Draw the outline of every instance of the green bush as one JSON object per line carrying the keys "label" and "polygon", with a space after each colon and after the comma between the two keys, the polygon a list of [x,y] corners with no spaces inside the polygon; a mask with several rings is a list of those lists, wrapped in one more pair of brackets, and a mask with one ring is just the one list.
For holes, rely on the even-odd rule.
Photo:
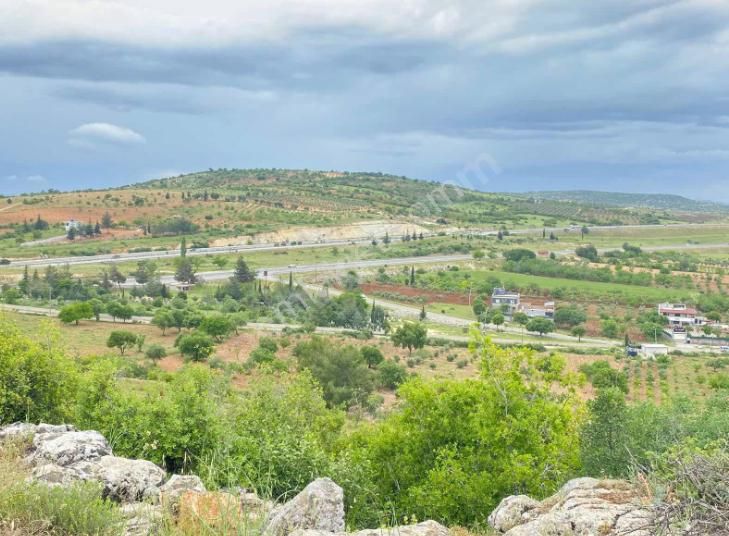
{"label": "green bush", "polygon": [[56,486],[52,487],[42,483],[27,483],[22,481],[6,487],[0,486],[0,520],[13,521],[20,527],[34,528],[32,534],[40,534],[39,529],[45,534],[56,534],[66,536],[110,536],[123,534],[123,518],[119,509],[114,503],[101,498],[102,493],[101,484],[77,483],[67,487]]}

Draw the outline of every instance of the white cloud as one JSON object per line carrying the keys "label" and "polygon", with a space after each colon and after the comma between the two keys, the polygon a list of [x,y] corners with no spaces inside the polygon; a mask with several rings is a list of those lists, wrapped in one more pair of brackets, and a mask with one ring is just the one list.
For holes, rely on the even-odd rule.
{"label": "white cloud", "polygon": [[125,145],[146,143],[145,137],[133,130],[128,128],[108,123],[99,122],[83,124],[69,131],[69,142],[75,145],[83,146],[97,141]]}

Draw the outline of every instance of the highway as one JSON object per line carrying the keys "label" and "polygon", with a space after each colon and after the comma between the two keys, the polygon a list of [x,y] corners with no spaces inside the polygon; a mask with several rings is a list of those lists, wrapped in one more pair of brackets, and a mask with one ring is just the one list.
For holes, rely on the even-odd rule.
{"label": "highway", "polygon": [[[179,255],[178,249],[160,251],[126,252],[88,256],[77,256],[25,259],[11,259],[11,264],[0,266],[0,269],[10,267],[36,267],[128,262],[133,261],[173,258]],[[363,237],[355,239],[340,239],[309,242],[293,245],[277,245],[272,243],[248,245],[244,244],[221,246],[205,248],[189,248],[186,254],[190,256],[201,256],[217,254],[248,253],[270,251],[358,245],[370,245],[373,237]],[[607,229],[694,228],[705,226],[715,226],[719,224],[670,224],[666,225],[654,224],[652,225],[598,226],[589,228],[597,232]],[[698,249],[729,248],[729,243],[723,244],[681,244],[674,246],[658,246],[642,248],[647,251],[659,251],[677,249]],[[498,233],[498,229],[487,230],[479,229],[462,229],[448,234],[456,235],[494,236]],[[509,230],[510,235],[536,234],[542,233],[543,227]],[[570,233],[579,234],[579,228],[568,230],[563,227],[548,227],[545,232]],[[391,237],[392,242],[402,241],[400,237]],[[602,252],[620,248],[604,248]],[[436,236],[431,234],[424,236],[429,237]]]}

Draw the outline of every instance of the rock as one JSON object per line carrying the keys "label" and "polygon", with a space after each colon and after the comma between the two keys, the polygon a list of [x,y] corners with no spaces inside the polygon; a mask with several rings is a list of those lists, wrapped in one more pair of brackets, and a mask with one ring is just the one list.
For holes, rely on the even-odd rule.
{"label": "rock", "polygon": [[77,462],[94,460],[111,454],[111,449],[106,440],[101,434],[95,431],[66,431],[60,432],[36,433],[33,440],[33,451],[28,460],[31,464],[36,465],[51,463],[62,466],[67,466]]}
{"label": "rock", "polygon": [[187,490],[181,494],[179,501],[179,511],[177,525],[182,534],[193,534],[201,525],[210,528],[225,528],[229,530],[240,525],[245,526],[245,518],[241,516],[239,500],[235,495],[224,492],[196,492]]}
{"label": "rock", "polygon": [[66,487],[72,485],[74,482],[88,480],[89,475],[76,470],[71,467],[63,467],[50,463],[36,466],[32,471],[28,480],[45,483],[51,486],[61,486]]}
{"label": "rock", "polygon": [[650,528],[652,517],[650,510],[641,503],[641,498],[632,485],[626,481],[612,480],[599,480],[591,478],[578,478],[570,481],[562,487],[558,493],[539,503],[531,504],[522,496],[505,498],[489,517],[489,522],[494,529],[508,536],[616,536],[629,534],[633,536],[648,536],[652,534]]}
{"label": "rock", "polygon": [[[449,530],[442,525],[434,521],[426,521],[415,525],[401,526],[389,528],[377,529],[371,529],[350,533],[336,533],[334,536],[449,536]],[[300,529],[291,533],[291,536],[332,536],[330,532],[318,530],[310,530]]]}
{"label": "rock", "polygon": [[291,500],[272,512],[264,525],[262,532],[265,536],[286,536],[298,529],[311,529],[324,532],[335,533],[344,531],[344,512],[343,489],[328,478],[321,478],[312,482]]}
{"label": "rock", "polygon": [[104,485],[103,496],[122,503],[131,503],[144,500],[159,501],[160,488],[166,477],[166,472],[151,462],[144,460],[136,460],[112,456],[104,456],[97,460],[73,464],[71,468],[82,473],[85,479],[99,481]]}
{"label": "rock", "polygon": [[530,520],[532,516],[527,515],[540,503],[525,495],[509,496],[502,500],[498,507],[489,515],[488,520],[489,525],[499,532],[505,532],[514,527],[522,524]]}
{"label": "rock", "polygon": [[163,504],[170,507],[175,513],[178,509],[180,497],[187,492],[203,493],[207,490],[199,477],[195,475],[173,475],[165,484],[161,486],[160,491],[161,499]]}
{"label": "rock", "polygon": [[147,536],[158,533],[163,520],[162,508],[157,505],[153,505],[146,503],[132,503],[121,506],[121,512],[125,519],[124,536]]}
{"label": "rock", "polygon": [[96,481],[102,485],[102,496],[123,503],[132,503],[144,500],[158,502],[160,491],[160,487],[166,476],[164,471],[149,461],[139,460],[134,460],[112,456],[104,456],[96,460],[78,462],[64,467],[56,464],[45,464],[35,467],[31,473],[30,480],[41,482],[54,486],[68,486],[78,481]]}
{"label": "rock", "polygon": [[0,441],[17,439],[18,438],[29,438],[38,433],[60,433],[76,430],[72,425],[52,425],[41,423],[37,425],[29,423],[14,423],[0,429]]}

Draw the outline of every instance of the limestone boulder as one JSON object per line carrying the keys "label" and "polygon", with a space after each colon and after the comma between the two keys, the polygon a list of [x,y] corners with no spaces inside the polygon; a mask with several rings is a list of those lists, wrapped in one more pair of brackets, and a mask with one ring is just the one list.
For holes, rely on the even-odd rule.
{"label": "limestone boulder", "polygon": [[263,532],[264,536],[286,536],[299,529],[310,529],[330,533],[340,533],[344,531],[344,498],[342,488],[328,478],[319,478],[311,483],[292,499],[282,506],[275,509],[269,516],[264,525]]}

